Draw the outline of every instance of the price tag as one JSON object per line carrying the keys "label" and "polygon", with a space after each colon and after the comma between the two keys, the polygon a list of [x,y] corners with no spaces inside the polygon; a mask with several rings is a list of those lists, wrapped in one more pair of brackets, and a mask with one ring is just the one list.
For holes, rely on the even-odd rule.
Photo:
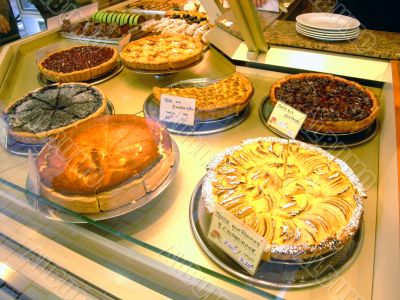
{"label": "price tag", "polygon": [[275,106],[268,120],[268,125],[274,128],[285,135],[289,137],[294,139],[297,135],[299,131],[307,116],[307,115],[297,110],[283,102],[278,101]]}
{"label": "price tag", "polygon": [[0,145],[7,149],[8,143],[7,145],[8,135],[8,126],[6,122],[3,118],[0,117]]}
{"label": "price tag", "polygon": [[40,179],[37,168],[35,162],[34,158],[30,149],[28,151],[28,177],[31,184],[31,192],[39,196],[40,194]]}
{"label": "price tag", "polygon": [[161,94],[160,107],[160,111],[159,120],[172,123],[181,124],[192,126],[194,125],[196,100],[192,98],[188,98],[176,96],[165,94]]}
{"label": "price tag", "polygon": [[252,275],[254,275],[259,265],[262,256],[264,252],[266,242],[264,238],[241,222],[240,220],[224,209],[224,208],[217,204],[212,219],[210,229],[208,235],[208,239],[221,249],[238,263]]}

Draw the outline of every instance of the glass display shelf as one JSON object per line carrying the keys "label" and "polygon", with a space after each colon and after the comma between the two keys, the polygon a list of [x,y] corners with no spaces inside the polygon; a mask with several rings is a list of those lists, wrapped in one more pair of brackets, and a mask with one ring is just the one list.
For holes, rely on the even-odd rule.
{"label": "glass display shelf", "polygon": [[[386,124],[391,120],[386,116],[380,120],[380,131],[367,143],[351,148],[332,150],[328,151],[347,162],[365,185],[368,198],[365,202],[364,224],[362,244],[353,262],[342,272],[330,280],[310,288],[298,289],[275,289],[251,284],[226,272],[213,262],[198,245],[191,229],[189,216],[190,198],[197,184],[204,175],[206,165],[216,153],[245,139],[261,136],[276,136],[260,121],[259,110],[272,84],[285,73],[236,68],[250,79],[255,89],[250,115],[243,123],[226,131],[206,136],[188,136],[172,135],[180,151],[180,164],[175,178],[167,188],[153,201],[134,211],[112,219],[96,222],[87,217],[64,211],[72,217],[87,223],[85,224],[62,223],[47,219],[36,213],[26,201],[26,180],[28,172],[28,158],[14,155],[0,149],[0,185],[2,209],[0,216],[35,232],[71,251],[99,265],[148,289],[170,298],[199,298],[207,296],[218,299],[252,299],[271,298],[304,299],[323,298],[327,295],[340,296],[342,286],[350,286],[352,295],[371,299],[373,288],[377,225],[377,213],[379,209],[378,192],[381,184],[380,163],[381,135],[383,131],[394,134],[393,128]],[[143,104],[150,94],[153,86],[164,86],[178,81],[196,78],[222,78],[236,69],[224,56],[211,47],[205,54],[202,62],[194,67],[180,72],[174,76],[158,79],[133,73],[125,69],[119,75],[97,85],[112,103],[116,114],[142,114]],[[37,70],[34,57],[37,50],[49,44],[54,44],[63,47],[79,44],[75,41],[61,39],[56,32],[49,32],[21,42],[1,54],[0,78],[3,83],[0,92],[2,107],[40,86],[36,80]],[[378,84],[371,88],[383,102],[383,114],[391,113],[386,101],[387,93]],[[19,235],[14,225],[7,228],[1,227],[4,235]],[[71,267],[71,261],[66,257],[58,257],[58,263],[64,267]],[[97,281],[89,276],[97,270],[89,268],[82,271],[88,280]],[[37,199],[48,204],[46,199]],[[53,255],[49,248],[49,259]]]}

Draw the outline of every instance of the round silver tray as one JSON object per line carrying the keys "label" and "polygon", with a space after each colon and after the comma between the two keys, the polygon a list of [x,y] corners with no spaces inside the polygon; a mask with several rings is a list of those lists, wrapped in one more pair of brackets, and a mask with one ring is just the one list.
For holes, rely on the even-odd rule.
{"label": "round silver tray", "polygon": [[[249,115],[251,111],[251,101],[239,114],[231,115],[220,119],[203,121],[195,121],[194,126],[190,126],[181,124],[162,122],[167,127],[169,132],[173,134],[197,136],[213,134],[227,130],[237,126],[243,122]],[[164,87],[173,88],[200,87],[205,87],[219,81],[218,79],[200,78],[196,79],[192,79],[180,81],[167,85]],[[159,114],[160,112],[159,107],[152,93],[150,94],[145,101],[143,107],[144,116],[159,120]]]}
{"label": "round silver tray", "polygon": [[196,185],[191,198],[189,212],[191,227],[196,240],[201,248],[211,260],[223,269],[233,275],[252,284],[256,284],[264,287],[275,288],[301,288],[313,286],[321,284],[337,276],[352,264],[356,258],[360,250],[364,234],[363,223],[360,230],[348,244],[336,251],[318,257],[300,261],[287,261],[271,259],[270,261],[261,261],[260,265],[254,276],[252,276],[231,258],[207,239],[209,229],[211,221],[211,216],[207,211],[201,196],[202,180]]}
{"label": "round silver tray", "polygon": [[[120,73],[123,69],[124,67],[121,61],[118,61],[118,63],[116,67],[112,70],[104,74],[102,74],[93,78],[89,80],[85,81],[85,83],[92,84],[92,85],[101,83],[106,81],[114,77]],[[38,83],[42,86],[46,86],[56,83],[53,81],[51,81],[46,78],[40,71],[37,76]]]}
{"label": "round silver tray", "polygon": [[[346,148],[360,145],[369,141],[375,137],[379,130],[378,119],[375,119],[367,128],[350,133],[324,133],[301,129],[297,135],[296,139],[312,144],[320,146],[321,148],[330,149],[335,149]],[[259,114],[262,121],[267,128],[281,137],[288,138],[268,124],[268,119],[273,110],[273,106],[268,96],[263,101],[260,107]]]}
{"label": "round silver tray", "polygon": [[[47,218],[53,220],[71,223],[88,223],[85,219],[89,219],[92,221],[97,221],[109,219],[121,216],[140,208],[154,199],[162,193],[166,189],[176,176],[180,160],[180,155],[178,147],[174,140],[172,140],[172,144],[174,155],[174,164],[168,176],[157,189],[134,201],[129,204],[119,208],[97,214],[79,214],[72,212],[57,209],[50,201],[45,201],[38,199],[31,193],[26,194],[28,204],[35,209],[38,213]],[[28,191],[32,191],[32,185],[28,177],[27,179],[26,186]],[[83,218],[79,218],[79,216],[83,216]]]}
{"label": "round silver tray", "polygon": [[[45,139],[43,143],[31,144],[23,143],[15,140],[12,136],[8,135],[7,140],[7,146],[6,150],[11,153],[16,155],[23,156],[27,156],[30,149],[32,155],[37,156],[47,141]],[[106,114],[110,115],[115,113],[114,106],[108,99],[106,109]]]}
{"label": "round silver tray", "polygon": [[156,78],[160,79],[173,75],[178,72],[191,68],[197,65],[203,61],[204,55],[200,58],[200,59],[186,66],[180,68],[164,70],[156,70],[136,69],[132,68],[124,64],[125,68],[135,73],[143,75],[151,75],[155,77]]}

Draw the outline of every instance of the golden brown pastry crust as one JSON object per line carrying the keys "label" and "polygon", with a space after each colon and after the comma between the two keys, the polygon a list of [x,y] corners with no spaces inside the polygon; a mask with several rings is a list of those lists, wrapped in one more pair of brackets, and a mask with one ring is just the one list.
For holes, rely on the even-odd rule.
{"label": "golden brown pastry crust", "polygon": [[120,58],[124,65],[134,69],[143,70],[162,71],[178,69],[188,66],[198,61],[202,58],[203,50],[203,44],[199,41],[191,37],[180,35],[167,36],[163,35],[158,35],[156,36],[150,36],[131,42],[124,47],[120,54]]}
{"label": "golden brown pastry crust", "polygon": [[[107,100],[105,94],[101,90],[94,86],[84,83],[79,83],[79,85],[86,85],[88,88],[95,89],[100,96],[101,105],[99,106],[97,110],[88,116],[65,126],[50,130],[36,133],[17,131],[9,129],[8,133],[17,141],[24,143],[31,144],[39,143],[39,144],[47,142],[48,138],[55,135],[60,133],[69,128],[74,127],[79,124],[90,119],[106,114]],[[23,98],[23,96],[14,102],[9,105],[4,111],[5,114],[12,106]],[[29,93],[34,93],[41,90],[43,88],[39,88]],[[62,86],[65,84],[54,84],[54,86]],[[74,83],[67,83],[64,85],[69,85]]]}
{"label": "golden brown pastry crust", "polygon": [[259,234],[265,238],[267,242],[263,259],[267,260],[271,257],[277,259],[292,260],[305,259],[336,250],[349,242],[360,227],[363,210],[362,198],[367,197],[359,180],[346,164],[320,148],[297,141],[270,137],[247,140],[240,145],[229,148],[219,154],[209,163],[202,188],[202,197],[209,212],[214,213],[216,202],[226,209]]}
{"label": "golden brown pastry crust", "polygon": [[165,88],[153,87],[153,94],[158,105],[159,105],[161,98],[161,94],[167,94],[196,99],[196,105],[195,120],[213,120],[226,117],[232,115],[237,115],[246,108],[249,103],[254,91],[252,84],[247,78],[239,73],[233,73],[228,77],[206,87],[202,88],[191,87],[189,88]]}
{"label": "golden brown pastry crust", "polygon": [[291,75],[284,77],[273,84],[270,91],[270,98],[273,105],[275,105],[277,101],[276,96],[276,90],[292,79],[302,79],[312,77],[316,77],[325,78],[334,81],[339,81],[351,86],[353,86],[366,93],[371,100],[372,104],[368,117],[358,121],[353,120],[349,121],[339,120],[341,121],[323,120],[318,120],[307,117],[301,128],[312,131],[330,133],[340,133],[355,132],[364,129],[370,125],[378,116],[380,108],[379,102],[373,92],[357,83],[340,77],[327,74],[317,73],[301,73],[299,74]]}
{"label": "golden brown pastry crust", "polygon": [[61,82],[65,83],[70,82],[75,82],[86,81],[106,73],[110,71],[117,67],[118,61],[118,54],[116,49],[109,47],[108,48],[113,50],[113,56],[107,61],[97,66],[77,71],[66,73],[59,72],[50,70],[43,66],[43,62],[51,56],[57,53],[68,51],[74,48],[81,47],[83,46],[75,46],[67,49],[58,50],[50,53],[41,59],[37,64],[40,72],[49,80],[55,82]]}
{"label": "golden brown pastry crust", "polygon": [[174,159],[171,141],[166,129],[154,121],[130,115],[114,115],[100,117],[81,124],[64,132],[53,139],[44,147],[37,158],[36,163],[41,182],[41,194],[50,200],[79,213],[97,213],[118,208],[138,199],[157,188],[169,174],[174,163]]}

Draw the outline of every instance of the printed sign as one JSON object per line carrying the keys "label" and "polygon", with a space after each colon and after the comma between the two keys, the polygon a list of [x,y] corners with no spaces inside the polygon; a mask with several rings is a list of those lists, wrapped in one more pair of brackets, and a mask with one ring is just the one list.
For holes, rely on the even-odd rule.
{"label": "printed sign", "polygon": [[238,263],[252,275],[254,275],[259,265],[262,255],[264,252],[266,242],[264,238],[248,227],[237,218],[217,204],[212,219],[210,229],[208,235],[208,239],[221,249]]}
{"label": "printed sign", "polygon": [[196,100],[192,98],[188,98],[170,95],[166,94],[162,94],[160,102],[160,111],[159,120],[171,123],[182,124],[192,126],[194,125],[195,115]]}
{"label": "printed sign", "polygon": [[7,124],[3,118],[0,118],[0,145],[4,147],[4,149],[7,149],[8,129],[8,128]]}
{"label": "printed sign", "polygon": [[294,139],[297,135],[299,131],[307,116],[307,115],[282,102],[278,101],[275,106],[268,120],[268,125],[272,127],[285,135],[290,138]]}

